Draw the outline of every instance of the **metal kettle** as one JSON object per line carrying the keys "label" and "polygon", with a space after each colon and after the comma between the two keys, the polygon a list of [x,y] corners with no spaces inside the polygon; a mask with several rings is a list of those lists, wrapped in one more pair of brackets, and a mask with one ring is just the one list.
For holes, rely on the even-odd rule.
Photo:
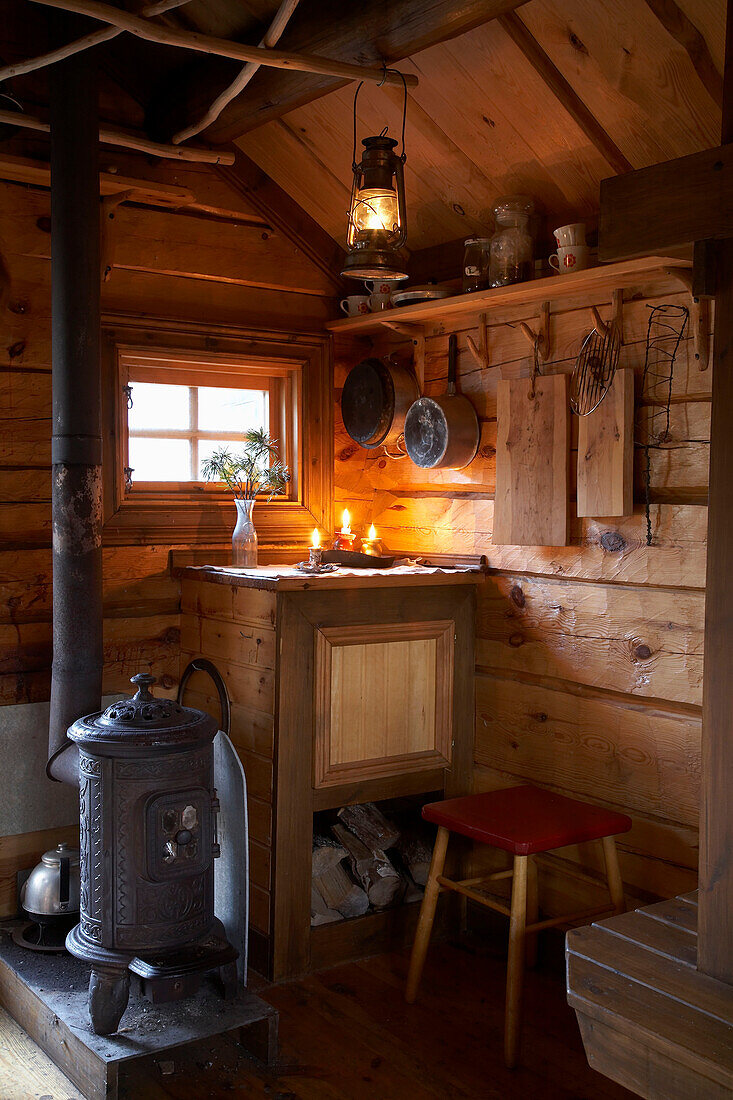
{"label": "metal kettle", "polygon": [[80,907],[80,852],[63,842],[57,845],[56,849],[45,852],[22,887],[20,895],[21,906],[30,918],[40,923],[77,914]]}

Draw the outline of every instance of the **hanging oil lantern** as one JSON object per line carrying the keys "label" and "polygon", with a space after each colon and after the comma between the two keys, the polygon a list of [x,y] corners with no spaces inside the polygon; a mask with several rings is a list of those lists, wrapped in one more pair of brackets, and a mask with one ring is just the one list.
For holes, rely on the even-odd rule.
{"label": "hanging oil lantern", "polygon": [[342,275],[358,279],[402,280],[408,277],[405,258],[401,253],[407,237],[404,179],[405,148],[404,139],[407,94],[405,84],[402,126],[402,152],[398,155],[395,150],[399,142],[386,136],[386,128],[379,135],[361,139],[364,149],[360,163],[356,161],[357,96],[362,85],[358,84],[354,99],[353,180],[348,218],[347,253]]}

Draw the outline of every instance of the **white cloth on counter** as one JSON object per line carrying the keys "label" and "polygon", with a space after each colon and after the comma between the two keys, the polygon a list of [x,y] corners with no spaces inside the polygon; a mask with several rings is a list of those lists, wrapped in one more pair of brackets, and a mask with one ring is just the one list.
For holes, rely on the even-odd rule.
{"label": "white cloth on counter", "polygon": [[319,574],[307,573],[292,566],[283,565],[261,566],[254,568],[246,568],[230,566],[206,565],[192,567],[210,571],[214,571],[233,576],[275,580],[306,577],[310,580],[340,576],[378,577],[400,575],[421,575],[462,572],[478,572],[477,567],[469,565],[458,565],[449,567],[421,566],[408,560],[388,568],[357,568],[340,565],[335,569]]}

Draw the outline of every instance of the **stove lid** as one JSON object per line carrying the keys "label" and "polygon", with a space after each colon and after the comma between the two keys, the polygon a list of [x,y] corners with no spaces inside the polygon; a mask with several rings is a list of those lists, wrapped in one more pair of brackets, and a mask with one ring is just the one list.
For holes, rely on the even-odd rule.
{"label": "stove lid", "polygon": [[132,676],[131,681],[138,689],[132,698],[124,698],[110,705],[104,711],[88,715],[77,720],[68,731],[68,736],[78,743],[113,743],[171,747],[212,740],[217,731],[217,723],[211,716],[197,709],[183,706],[175,700],[153,697],[150,688],[158,679],[146,672]]}

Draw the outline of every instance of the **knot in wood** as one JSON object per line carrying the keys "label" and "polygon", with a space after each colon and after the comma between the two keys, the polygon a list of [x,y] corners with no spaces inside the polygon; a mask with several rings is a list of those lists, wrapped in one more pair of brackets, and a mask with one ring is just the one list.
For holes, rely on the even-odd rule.
{"label": "knot in wood", "polygon": [[37,228],[43,232],[51,234],[51,218],[48,216],[40,216],[36,221]]}
{"label": "knot in wood", "polygon": [[19,299],[11,302],[8,306],[9,311],[17,315],[21,315],[27,313],[30,307],[28,301],[23,299]]}
{"label": "knot in wood", "polygon": [[21,356],[25,350],[26,346],[26,342],[22,340],[16,342],[8,348],[8,355],[11,360]]}
{"label": "knot in wood", "polygon": [[510,598],[517,607],[522,608],[526,607],[526,598],[520,585],[513,585],[510,591]]}
{"label": "knot in wood", "polygon": [[356,453],[356,448],[352,446],[346,446],[340,451],[339,456],[339,461],[346,461],[352,457]]}
{"label": "knot in wood", "polygon": [[180,643],[181,632],[179,628],[171,627],[166,630],[162,636],[163,643],[169,645],[176,645]]}
{"label": "knot in wood", "polygon": [[488,459],[492,457],[496,454],[496,448],[489,444],[486,444],[480,448],[479,453],[481,457]]}
{"label": "knot in wood", "polygon": [[646,644],[640,644],[634,648],[634,655],[637,660],[648,660],[652,655],[652,649]]}
{"label": "knot in wood", "polygon": [[530,713],[530,717],[536,721],[543,723],[547,721],[548,717],[547,713],[543,712],[536,712],[534,713]]}
{"label": "knot in wood", "polygon": [[626,546],[626,542],[622,535],[615,531],[607,531],[600,537],[600,543],[603,549],[610,553],[621,552]]}
{"label": "knot in wood", "polygon": [[583,42],[576,33],[571,30],[568,33],[568,38],[571,45],[574,49],[583,54],[588,55],[589,51]]}
{"label": "knot in wood", "polygon": [[524,636],[520,633],[514,633],[509,638],[509,645],[513,648],[520,648],[524,643]]}

